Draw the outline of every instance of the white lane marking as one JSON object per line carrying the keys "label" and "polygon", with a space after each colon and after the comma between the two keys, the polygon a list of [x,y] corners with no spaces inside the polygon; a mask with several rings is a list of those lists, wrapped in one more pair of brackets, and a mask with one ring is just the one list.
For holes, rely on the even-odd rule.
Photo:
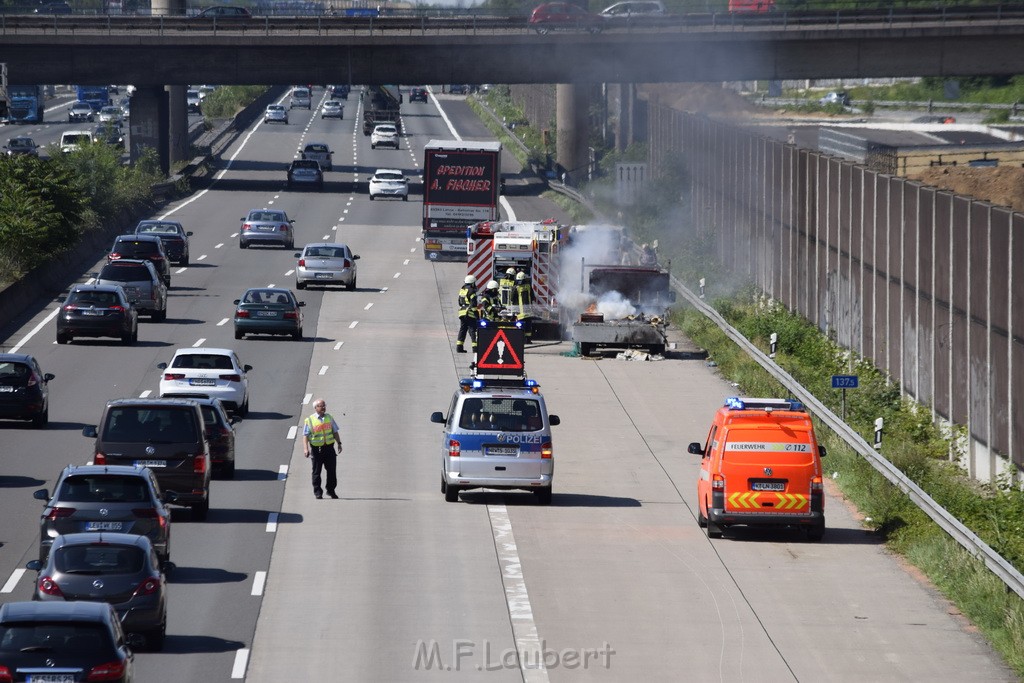
{"label": "white lane marking", "polygon": [[251,596],[261,596],[263,592],[265,584],[267,573],[266,571],[255,571],[253,586],[251,592]]}
{"label": "white lane marking", "polygon": [[268,203],[268,205],[272,205],[274,204],[274,200],[270,200]]}
{"label": "white lane marking", "polygon": [[296,436],[297,430],[297,426],[291,426],[288,431],[287,439],[294,440]]}
{"label": "white lane marking", "polygon": [[175,273],[177,275],[184,273],[187,269],[187,267],[183,267],[176,270]]}
{"label": "white lane marking", "polygon": [[373,305],[373,303],[371,302],[365,305],[364,310],[368,311]]}
{"label": "white lane marking", "polygon": [[410,259],[405,259],[403,263],[403,265],[408,265],[410,263]]}
{"label": "white lane marking", "polygon": [[324,365],[319,369],[318,375],[322,376],[325,375],[329,367],[330,366]]}
{"label": "white lane marking", "polygon": [[237,232],[230,234],[231,239],[232,238],[236,237],[240,234]]}
{"label": "white lane marking", "polygon": [[504,209],[507,213],[510,221],[517,221],[516,215],[510,204],[504,195],[499,198],[499,202]]}
{"label": "white lane marking", "polygon": [[245,673],[247,666],[247,662],[250,651],[247,647],[236,651],[236,655],[234,661],[231,674],[231,679],[241,679],[245,677]]}
{"label": "white lane marking", "polygon": [[488,505],[487,508],[500,567],[507,605],[512,625],[516,651],[520,653],[519,662],[524,683],[546,683],[549,679],[542,655],[542,644],[537,631],[517,549],[507,509],[504,505]]}
{"label": "white lane marking", "polygon": [[337,231],[338,227],[337,225],[333,226],[332,226],[331,230],[333,231]]}
{"label": "white lane marking", "polygon": [[324,234],[322,238],[324,240],[328,240],[330,237],[330,235],[328,234]]}
{"label": "white lane marking", "polygon": [[287,271],[286,271],[285,275],[286,277],[290,276],[295,273],[294,269],[292,269]]}
{"label": "white lane marking", "polygon": [[358,323],[358,321],[354,321],[349,325],[349,329],[352,329],[356,327]]}
{"label": "white lane marking", "polygon": [[401,272],[396,272],[393,277],[393,279],[397,279],[401,276]]}
{"label": "white lane marking", "polygon": [[198,257],[197,261],[201,261],[206,259],[208,255],[204,254]]}
{"label": "white lane marking", "polygon": [[343,341],[339,341],[339,343],[338,341],[334,347],[334,350],[340,350],[344,343]]}
{"label": "white lane marking", "polygon": [[346,210],[345,208],[344,213],[347,214],[349,210],[347,208]]}
{"label": "white lane marking", "polygon": [[223,319],[217,323],[217,326],[222,326],[226,324],[230,319],[229,318],[225,318]]}
{"label": "white lane marking", "polygon": [[278,481],[283,481],[287,479],[289,466],[287,464],[283,464],[279,466],[278,475]]}
{"label": "white lane marking", "polygon": [[387,293],[387,292],[389,288],[387,287],[383,287],[382,289],[381,287],[380,293]]}
{"label": "white lane marking", "polygon": [[273,288],[277,286],[273,283],[270,283],[265,286],[268,288]]}
{"label": "white lane marking", "polygon": [[[411,248],[410,251],[411,253],[415,253],[417,250],[417,248],[413,247],[415,248]],[[418,237],[417,240],[418,241],[419,241]]]}
{"label": "white lane marking", "polygon": [[152,392],[152,390],[146,390],[142,392],[141,391],[139,398],[146,398],[150,396]]}
{"label": "white lane marking", "polygon": [[196,348],[201,347],[206,340],[206,338],[199,338],[192,346],[192,348]]}
{"label": "white lane marking", "polygon": [[5,594],[13,592],[21,578],[27,571],[25,568],[18,568],[13,571],[9,579],[0,590],[0,592]]}
{"label": "white lane marking", "polygon": [[273,512],[268,514],[268,520],[266,526],[266,532],[273,533],[277,531],[279,513]]}
{"label": "white lane marking", "polygon": [[302,405],[307,405],[312,398],[312,394],[310,393],[306,393],[308,394],[305,394],[302,401]]}
{"label": "white lane marking", "polygon": [[[214,248],[220,248],[224,246],[224,243],[217,243]],[[232,237],[236,236],[237,235],[232,235]]]}
{"label": "white lane marking", "polygon": [[55,309],[20,340],[17,345],[12,348],[8,353],[18,353],[19,349],[33,337],[38,332],[58,315],[60,307]]}

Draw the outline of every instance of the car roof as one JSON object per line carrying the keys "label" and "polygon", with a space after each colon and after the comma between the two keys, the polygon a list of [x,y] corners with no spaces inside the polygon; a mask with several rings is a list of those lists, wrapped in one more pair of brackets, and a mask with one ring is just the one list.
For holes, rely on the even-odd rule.
{"label": "car roof", "polygon": [[329,242],[315,242],[304,245],[304,249],[311,247],[345,247],[349,246],[345,243]]}
{"label": "car roof", "polygon": [[311,141],[305,145],[305,149],[308,149],[312,147],[318,146],[322,146],[329,149],[328,143],[320,141]]}
{"label": "car roof", "polygon": [[175,356],[184,355],[197,355],[201,354],[214,355],[231,355],[235,353],[232,349],[208,347],[192,347],[190,348],[180,348],[176,350],[174,354]]}
{"label": "car roof", "polygon": [[384,173],[395,173],[399,174],[404,175],[404,172],[399,169],[387,168],[379,168],[375,170],[375,174]]}
{"label": "car roof", "polygon": [[119,235],[116,239],[116,241],[145,241],[162,243],[158,236],[154,235],[130,233],[131,234],[125,234]]}
{"label": "car roof", "polygon": [[[142,407],[155,405],[166,406],[173,406],[177,405],[190,406],[198,406],[193,399],[181,397],[179,398],[125,398],[112,400],[107,403],[107,407],[124,407],[137,406]],[[100,468],[106,466],[96,466]]]}
{"label": "car roof", "polygon": [[103,602],[77,601],[44,602],[31,601],[6,603],[0,607],[0,623],[6,622],[29,621],[55,621],[82,622],[109,621],[113,612],[113,608],[109,603]]}
{"label": "car roof", "polygon": [[0,362],[23,362],[28,363],[35,359],[31,355],[25,354],[5,353],[0,355]]}
{"label": "car roof", "polygon": [[393,124],[387,123],[383,124],[377,124],[375,125],[375,129],[384,128],[389,128],[394,129],[397,127]]}

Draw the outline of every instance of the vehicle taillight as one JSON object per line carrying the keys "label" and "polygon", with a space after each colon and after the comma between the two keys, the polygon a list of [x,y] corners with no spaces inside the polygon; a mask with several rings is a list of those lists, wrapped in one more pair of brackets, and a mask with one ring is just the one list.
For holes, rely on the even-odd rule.
{"label": "vehicle taillight", "polygon": [[282,232],[286,232],[288,231],[290,226],[287,224],[280,224],[279,228]]}
{"label": "vehicle taillight", "polygon": [[125,311],[124,307],[123,307],[119,305],[115,305],[108,308],[110,309],[110,310],[119,312],[123,312]]}
{"label": "vehicle taillight", "polygon": [[93,464],[97,465],[101,465],[106,464],[106,458],[105,454],[101,452],[97,452],[94,457]]}
{"label": "vehicle taillight", "polygon": [[181,380],[185,378],[185,373],[165,373],[163,377],[165,381],[166,380]]}
{"label": "vehicle taillight", "polygon": [[252,230],[252,225],[248,223],[244,223],[242,227],[242,231],[247,231]]}
{"label": "vehicle taillight", "polygon": [[148,257],[152,261],[160,261],[164,260],[164,256],[157,254],[155,254]]}
{"label": "vehicle taillight", "polygon": [[120,660],[109,662],[96,666],[89,670],[86,680],[90,682],[97,681],[115,681],[120,680],[124,677],[126,670],[126,664]]}
{"label": "vehicle taillight", "polygon": [[249,318],[250,316],[249,311],[242,309],[237,309],[235,315],[236,317],[241,318]]}
{"label": "vehicle taillight", "polygon": [[306,265],[305,260],[304,258],[300,258],[298,262],[298,266],[301,267],[305,267]]}
{"label": "vehicle taillight", "polygon": [[0,683],[13,683],[13,677],[9,668],[5,666],[0,665]]}
{"label": "vehicle taillight", "polygon": [[232,430],[228,428],[221,427],[219,430],[220,436],[225,438],[231,436],[232,432]]}
{"label": "vehicle taillight", "polygon": [[134,592],[133,596],[149,595],[158,591],[160,587],[160,582],[153,578],[148,578],[142,582]]}
{"label": "vehicle taillight", "polygon": [[68,305],[63,306],[63,310],[66,311],[70,311],[77,310],[77,306],[76,306],[72,304],[68,304]]}
{"label": "vehicle taillight", "polygon": [[58,597],[64,597],[62,592],[57,583],[47,576],[42,576],[38,583],[38,587],[41,592],[47,595]]}
{"label": "vehicle taillight", "polygon": [[123,255],[117,252],[111,252],[108,257],[111,260],[117,260],[123,258]]}
{"label": "vehicle taillight", "polygon": [[298,320],[298,313],[295,311],[284,312],[284,319],[291,320]]}
{"label": "vehicle taillight", "polygon": [[711,486],[713,490],[719,490],[724,491],[725,487],[725,481],[724,477],[718,474],[712,476]]}
{"label": "vehicle taillight", "polygon": [[33,373],[32,373],[29,378],[27,385],[29,387],[33,387],[37,385],[38,383],[38,377]]}
{"label": "vehicle taillight", "polygon": [[549,442],[542,444],[541,451],[541,459],[551,459],[553,455],[553,451],[552,444]]}
{"label": "vehicle taillight", "polygon": [[55,507],[46,515],[46,519],[53,521],[62,518],[70,517],[76,512],[76,508],[59,507]]}
{"label": "vehicle taillight", "polygon": [[349,259],[344,259],[343,264],[343,268],[348,268],[352,267],[352,263]]}
{"label": "vehicle taillight", "polygon": [[206,470],[206,459],[203,454],[199,453],[194,456],[194,472],[198,474],[204,473]]}
{"label": "vehicle taillight", "polygon": [[823,489],[823,482],[821,476],[817,476],[812,478],[810,487],[812,492],[814,491],[821,492]]}
{"label": "vehicle taillight", "polygon": [[237,374],[227,374],[225,375],[219,375],[219,379],[228,381],[233,382],[241,382],[241,376]]}
{"label": "vehicle taillight", "polygon": [[459,441],[453,439],[449,441],[449,447],[448,452],[450,457],[459,457],[461,453],[461,446]]}

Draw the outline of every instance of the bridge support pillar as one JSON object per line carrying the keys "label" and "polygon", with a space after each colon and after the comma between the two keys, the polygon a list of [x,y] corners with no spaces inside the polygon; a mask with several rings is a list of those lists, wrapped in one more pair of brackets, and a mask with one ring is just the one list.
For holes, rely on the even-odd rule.
{"label": "bridge support pillar", "polygon": [[631,83],[609,84],[610,96],[609,95],[611,113],[615,120],[614,132],[615,148],[617,152],[622,152],[635,142],[636,138],[635,116],[636,94],[635,84]]}
{"label": "bridge support pillar", "polygon": [[166,86],[168,97],[169,123],[169,165],[173,168],[177,163],[188,160],[189,150],[189,140],[188,133],[189,125],[186,96],[187,87],[182,85]]}
{"label": "bridge support pillar", "polygon": [[152,0],[151,5],[151,14],[155,16],[180,16],[186,14],[186,4],[185,0]]}
{"label": "bridge support pillar", "polygon": [[130,124],[130,157],[132,164],[138,161],[147,147],[157,151],[161,170],[165,173],[169,173],[169,146],[168,97],[164,87],[138,87],[132,97]]}
{"label": "bridge support pillar", "polygon": [[588,151],[590,85],[558,84],[556,88],[556,114],[557,136],[556,159],[560,171],[567,174],[569,182],[574,184],[587,177],[589,158]]}

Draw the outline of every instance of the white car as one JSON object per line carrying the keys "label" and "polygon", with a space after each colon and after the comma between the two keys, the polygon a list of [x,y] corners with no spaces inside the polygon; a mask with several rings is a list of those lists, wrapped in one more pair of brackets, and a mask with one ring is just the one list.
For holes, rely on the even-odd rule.
{"label": "white car", "polygon": [[379,124],[374,127],[371,136],[371,148],[374,149],[379,146],[390,146],[399,149],[399,137],[397,127],[392,124]]}
{"label": "white car", "polygon": [[112,123],[119,124],[123,122],[123,113],[119,106],[105,106],[100,109],[99,116],[99,123]]}
{"label": "white car", "polygon": [[288,110],[282,105],[272,104],[267,106],[264,116],[264,123],[277,122],[288,124]]}
{"label": "white car", "polygon": [[311,109],[312,99],[311,93],[309,89],[304,87],[297,87],[292,90],[289,102],[289,108],[302,108]]}
{"label": "white car", "polygon": [[324,103],[322,110],[321,118],[332,118],[343,119],[343,114],[344,108],[342,102],[337,100],[329,100]]}
{"label": "white car", "polygon": [[373,200],[378,197],[400,197],[404,201],[408,201],[408,180],[399,169],[377,169],[369,181],[369,199]]}
{"label": "white car", "polygon": [[319,162],[320,168],[326,171],[333,171],[333,153],[326,142],[310,142],[305,145],[300,154],[300,158],[304,160],[313,160]]}
{"label": "white car", "polygon": [[248,380],[247,373],[252,367],[241,363],[234,350],[222,348],[178,348],[169,363],[161,363],[157,366],[163,371],[159,384],[159,397],[208,397],[221,399],[225,406],[241,415],[245,415],[249,408]]}
{"label": "white car", "polygon": [[87,130],[70,130],[62,133],[59,145],[61,152],[67,154],[78,150],[85,146],[92,144],[95,140],[93,133]]}

